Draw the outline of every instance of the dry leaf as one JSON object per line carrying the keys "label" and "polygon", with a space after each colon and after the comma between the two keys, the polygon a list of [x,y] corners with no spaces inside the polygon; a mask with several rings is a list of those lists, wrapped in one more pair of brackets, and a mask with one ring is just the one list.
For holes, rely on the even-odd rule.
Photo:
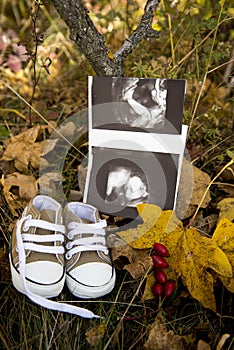
{"label": "dry leaf", "polygon": [[93,347],[94,347],[98,346],[105,333],[106,329],[104,324],[101,324],[96,327],[91,328],[90,330],[85,333],[87,342]]}
{"label": "dry leaf", "polygon": [[33,176],[29,175],[24,175],[16,172],[4,178],[4,175],[0,181],[3,187],[3,192],[8,205],[11,212],[14,216],[18,216],[17,209],[21,209],[25,207],[29,200],[35,197],[37,193],[38,189],[36,180]]}
{"label": "dry leaf", "polygon": [[149,333],[148,338],[144,345],[144,349],[149,350],[182,350],[184,349],[181,338],[179,335],[175,335],[173,331],[171,330],[168,331],[166,327],[164,318],[163,317],[160,312],[160,314],[158,314],[153,324],[148,327],[148,331]]}
{"label": "dry leaf", "polygon": [[197,347],[197,350],[211,350],[211,348],[209,344],[202,340],[199,340]]}
{"label": "dry leaf", "polygon": [[224,347],[223,346],[228,338],[230,337],[230,334],[223,334],[216,348],[216,350],[220,350]]}
{"label": "dry leaf", "polygon": [[[176,213],[178,217],[183,218],[189,217],[195,212],[196,206],[198,206],[211,180],[210,179],[209,175],[202,171],[198,168],[193,165],[187,160],[184,157],[181,173],[176,209]],[[206,208],[211,199],[209,190],[208,191],[201,205],[202,208]]]}
{"label": "dry leaf", "polygon": [[71,140],[72,139],[74,134],[76,131],[76,126],[74,122],[70,121],[69,122],[62,124],[59,127],[55,132],[53,135],[53,138],[60,138],[64,139],[65,138],[69,140]]}
{"label": "dry leaf", "polygon": [[48,173],[44,173],[38,180],[38,182],[40,186],[40,188],[44,189],[45,188],[52,188],[53,190],[54,183],[62,183],[63,179],[62,175],[60,173],[52,172],[46,172]]}
{"label": "dry leaf", "polygon": [[233,275],[230,277],[219,276],[222,282],[225,286],[230,292],[234,293],[234,227],[234,223],[225,218],[221,219],[213,235],[212,239],[222,250],[226,255],[231,265],[233,273]]}
{"label": "dry leaf", "polygon": [[233,184],[223,183],[221,184],[219,184],[217,185],[220,190],[226,192],[229,196],[233,198],[234,196],[234,186]]}
{"label": "dry leaf", "polygon": [[135,258],[135,250],[132,248],[127,244],[126,244],[122,246],[113,247],[111,251],[112,260],[115,267],[119,269],[123,269],[125,266],[126,265],[133,263]]}
{"label": "dry leaf", "polygon": [[134,263],[126,265],[125,268],[131,275],[134,279],[139,279],[137,278],[145,277],[148,272],[152,269],[153,265],[152,260],[150,256],[143,256],[134,262]]}
{"label": "dry leaf", "polygon": [[219,219],[226,218],[230,220],[230,221],[234,220],[234,198],[228,198],[224,199],[218,203],[217,207],[220,211],[219,215]]}
{"label": "dry leaf", "polygon": [[123,232],[118,233],[122,239],[126,239],[132,248],[141,249],[152,248],[155,242],[163,243],[169,250],[170,256],[167,260],[170,267],[178,277],[182,277],[191,295],[200,302],[205,307],[216,310],[215,299],[213,293],[213,277],[211,273],[207,271],[208,268],[212,269],[222,276],[228,277],[232,277],[232,269],[229,261],[226,255],[218,246],[214,240],[200,235],[196,229],[192,228],[185,230],[181,222],[176,217],[172,211],[163,211],[159,217],[159,208],[152,204],[141,204],[136,207],[143,218],[143,224],[139,225],[134,229],[130,229]]}
{"label": "dry leaf", "polygon": [[55,145],[55,140],[52,140],[51,146],[47,146],[50,144],[49,140],[44,140],[37,143],[37,138],[41,135],[42,131],[46,129],[51,131],[51,127],[43,125],[38,125],[32,128],[31,128],[24,132],[16,136],[12,136],[10,139],[6,149],[3,155],[2,160],[10,161],[14,161],[15,168],[22,172],[27,173],[29,162],[32,167],[36,169],[40,167],[41,157],[46,147],[50,152]]}

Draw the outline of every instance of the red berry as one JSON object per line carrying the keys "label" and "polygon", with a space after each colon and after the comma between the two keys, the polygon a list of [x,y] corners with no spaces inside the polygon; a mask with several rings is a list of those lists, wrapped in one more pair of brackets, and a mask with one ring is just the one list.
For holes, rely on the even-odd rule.
{"label": "red berry", "polygon": [[158,283],[154,283],[153,288],[153,294],[156,296],[160,296],[162,295],[164,290],[162,285]]}
{"label": "red berry", "polygon": [[175,291],[176,287],[176,285],[174,281],[173,280],[169,280],[165,283],[164,288],[164,298],[167,298],[173,295]]}
{"label": "red berry", "polygon": [[169,257],[170,255],[167,248],[164,245],[160,243],[155,243],[154,245],[154,249],[157,254],[163,257]]}
{"label": "red berry", "polygon": [[167,262],[164,259],[164,258],[158,255],[153,255],[152,258],[153,264],[155,268],[159,268],[163,269],[168,267],[169,266]]}
{"label": "red berry", "polygon": [[156,281],[160,283],[161,284],[165,284],[167,280],[167,276],[165,272],[161,270],[156,270],[155,275]]}

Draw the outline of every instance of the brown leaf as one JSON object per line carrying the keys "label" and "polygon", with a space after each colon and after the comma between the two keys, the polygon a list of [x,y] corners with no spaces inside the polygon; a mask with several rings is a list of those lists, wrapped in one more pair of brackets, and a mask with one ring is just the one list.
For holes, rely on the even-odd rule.
{"label": "brown leaf", "polygon": [[[176,213],[178,217],[183,218],[189,217],[195,212],[196,206],[198,206],[206,190],[208,185],[211,181],[209,175],[202,171],[198,168],[193,165],[187,160],[184,157],[181,173],[176,209]],[[211,199],[209,190],[208,191],[201,205],[202,208],[206,208]]]}
{"label": "brown leaf", "polygon": [[180,336],[179,335],[175,335],[173,331],[171,330],[168,331],[166,327],[165,321],[161,313],[159,313],[156,318],[153,324],[148,327],[148,331],[149,333],[148,338],[144,345],[144,349],[149,350],[182,350],[184,349],[182,341]]}
{"label": "brown leaf", "polygon": [[37,142],[37,138],[41,135],[42,131],[46,129],[48,130],[48,132],[52,130],[50,126],[41,125],[37,125],[16,136],[12,136],[9,141],[6,149],[3,155],[2,160],[10,161],[14,161],[15,168],[22,172],[27,173],[29,164],[30,163],[32,167],[36,169],[39,168],[41,161],[41,157],[47,148],[48,151],[51,151],[55,145],[55,140],[53,140],[51,147],[48,148],[49,140],[45,140]]}
{"label": "brown leaf", "polygon": [[17,209],[21,209],[25,207],[29,200],[35,197],[37,193],[38,189],[36,180],[33,176],[29,175],[24,175],[16,172],[4,178],[4,175],[0,181],[3,187],[3,192],[8,205],[11,212],[14,216],[18,216]]}
{"label": "brown leaf", "polygon": [[148,255],[146,256],[144,256],[135,261],[134,263],[126,265],[125,268],[131,275],[134,279],[139,279],[137,278],[145,277],[148,272],[152,269],[153,265],[151,257]]}
{"label": "brown leaf", "polygon": [[224,199],[218,203],[217,208],[218,209],[220,210],[219,217],[220,221],[223,218],[229,219],[230,221],[234,220],[234,198],[227,198],[225,199]]}
{"label": "brown leaf", "polygon": [[209,344],[202,340],[199,340],[197,347],[197,350],[211,350],[211,348]]}
{"label": "brown leaf", "polygon": [[216,350],[221,350],[223,347],[226,341],[230,336],[230,334],[223,334],[216,348]]}
{"label": "brown leaf", "polygon": [[105,333],[106,329],[105,325],[103,324],[101,324],[96,327],[91,328],[90,330],[85,333],[87,342],[93,347],[97,347],[99,344]]}
{"label": "brown leaf", "polygon": [[113,247],[111,251],[112,259],[114,265],[119,269],[123,269],[125,266],[134,262],[135,254],[135,250],[128,245],[126,244],[122,246]]}

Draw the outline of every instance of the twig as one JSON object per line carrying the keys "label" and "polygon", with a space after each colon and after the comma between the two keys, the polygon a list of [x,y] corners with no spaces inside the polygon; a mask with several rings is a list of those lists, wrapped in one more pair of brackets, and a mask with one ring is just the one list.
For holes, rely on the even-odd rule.
{"label": "twig", "polygon": [[148,0],[146,4],[142,18],[140,23],[136,29],[130,36],[130,37],[126,39],[121,47],[114,55],[115,60],[118,64],[122,64],[122,63],[126,58],[133,50],[142,40],[144,38],[156,38],[159,36],[159,32],[153,29],[152,26],[153,17],[159,2],[158,0]]}
{"label": "twig", "polygon": [[87,9],[80,0],[62,0],[64,1],[56,0],[51,0],[61,17],[67,25],[70,30],[70,37],[77,45],[81,53],[85,55],[92,67],[98,75],[109,76],[119,76],[123,75],[122,68],[122,63],[126,58],[141,41],[144,38],[155,38],[159,36],[159,33],[152,28],[152,23],[155,11],[160,0],[149,0],[147,1],[141,21],[136,30],[132,33],[128,39],[126,39],[121,47],[114,55],[108,51],[104,41],[103,35],[97,30],[90,17]]}
{"label": "twig", "polygon": [[33,40],[35,43],[35,48],[34,52],[30,54],[30,57],[32,61],[33,65],[33,87],[31,97],[29,101],[30,106],[29,109],[29,125],[32,126],[32,110],[31,106],[33,102],[36,90],[40,76],[40,70],[38,76],[37,75],[37,71],[36,64],[37,58],[38,48],[40,41],[36,26],[39,13],[40,9],[40,1],[34,1],[36,9],[34,13],[31,9],[31,18],[33,26],[32,31],[32,36]]}

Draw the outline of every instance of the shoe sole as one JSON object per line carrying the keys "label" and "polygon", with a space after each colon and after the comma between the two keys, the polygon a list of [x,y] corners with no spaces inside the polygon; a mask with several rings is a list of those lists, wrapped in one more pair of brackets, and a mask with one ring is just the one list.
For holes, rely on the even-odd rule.
{"label": "shoe sole", "polygon": [[81,284],[75,280],[67,274],[66,277],[66,283],[69,290],[74,296],[84,299],[96,298],[101,297],[111,292],[115,286],[116,276],[115,270],[113,270],[113,275],[109,282],[104,285],[96,287],[91,287]]}
{"label": "shoe sole", "polygon": [[[35,294],[46,298],[50,298],[58,296],[61,292],[64,286],[65,282],[65,273],[64,275],[58,282],[48,285],[44,285],[36,283],[33,282],[26,279],[26,284],[28,288],[31,292]],[[15,288],[20,292],[24,294],[27,294],[24,287],[19,273],[15,267],[12,262],[11,255],[12,254],[9,254],[10,266],[12,281]]]}

